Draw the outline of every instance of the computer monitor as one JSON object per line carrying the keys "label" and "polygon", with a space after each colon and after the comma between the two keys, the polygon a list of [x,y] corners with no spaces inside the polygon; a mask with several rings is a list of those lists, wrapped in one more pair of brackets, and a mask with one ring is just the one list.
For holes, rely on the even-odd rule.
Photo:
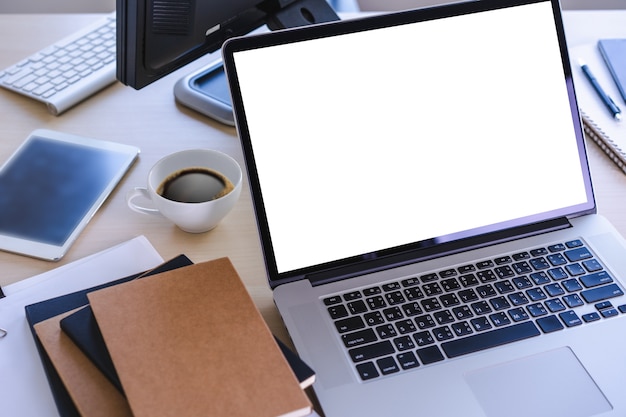
{"label": "computer monitor", "polygon": [[140,89],[205,54],[218,50],[229,37],[244,35],[265,24],[273,30],[329,21],[340,19],[326,0],[117,0],[117,78],[123,83],[136,89]]}

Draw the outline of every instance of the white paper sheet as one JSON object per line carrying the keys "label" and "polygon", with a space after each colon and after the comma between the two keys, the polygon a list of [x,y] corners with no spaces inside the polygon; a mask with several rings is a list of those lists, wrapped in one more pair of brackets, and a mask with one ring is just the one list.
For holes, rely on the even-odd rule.
{"label": "white paper sheet", "polygon": [[3,288],[6,298],[0,299],[0,327],[8,331],[8,335],[0,340],[0,416],[43,417],[59,415],[50,390],[45,374],[26,319],[24,307],[34,303],[77,291],[150,269],[164,261],[144,236],[140,236],[117,246],[47,272]]}

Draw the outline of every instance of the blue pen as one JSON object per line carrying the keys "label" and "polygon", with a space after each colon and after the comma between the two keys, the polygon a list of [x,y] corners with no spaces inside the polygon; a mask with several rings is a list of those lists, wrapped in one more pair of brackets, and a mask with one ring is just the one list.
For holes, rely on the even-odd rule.
{"label": "blue pen", "polygon": [[616,105],[609,95],[604,91],[591,71],[585,63],[581,60],[579,60],[579,63],[583,72],[592,85],[594,89],[613,116],[616,120],[621,121],[622,117],[620,108]]}

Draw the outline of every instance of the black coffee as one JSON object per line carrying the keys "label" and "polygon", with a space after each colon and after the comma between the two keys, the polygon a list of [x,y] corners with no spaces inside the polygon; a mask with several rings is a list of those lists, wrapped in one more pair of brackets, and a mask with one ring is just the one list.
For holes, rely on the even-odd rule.
{"label": "black coffee", "polygon": [[161,184],[157,189],[157,193],[170,200],[187,203],[199,203],[213,200],[221,197],[227,194],[234,189],[234,186],[228,178],[219,172],[206,168],[198,167],[190,167],[175,172],[169,175]]}

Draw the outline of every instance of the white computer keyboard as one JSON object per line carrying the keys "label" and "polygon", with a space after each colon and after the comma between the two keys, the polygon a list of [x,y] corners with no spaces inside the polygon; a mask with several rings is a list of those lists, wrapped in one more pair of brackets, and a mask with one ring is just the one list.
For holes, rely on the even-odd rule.
{"label": "white computer keyboard", "polygon": [[26,58],[18,63],[0,71],[0,86],[45,103],[52,114],[58,115],[110,84],[116,80],[116,28],[115,11],[88,26]]}

